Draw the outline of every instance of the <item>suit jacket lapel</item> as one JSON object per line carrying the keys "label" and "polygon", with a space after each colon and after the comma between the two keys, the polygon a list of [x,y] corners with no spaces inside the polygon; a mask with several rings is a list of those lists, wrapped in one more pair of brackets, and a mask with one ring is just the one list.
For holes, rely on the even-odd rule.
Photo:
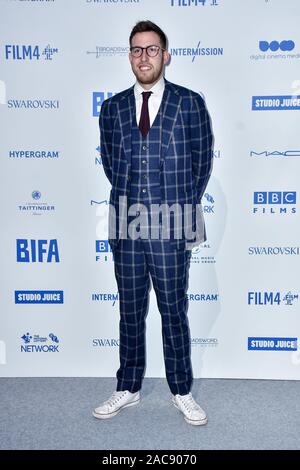
{"label": "suit jacket lapel", "polygon": [[162,101],[162,131],[161,154],[162,159],[167,151],[173,131],[176,121],[178,113],[180,109],[181,97],[176,93],[174,91],[170,82],[165,81],[165,88]]}
{"label": "suit jacket lapel", "polygon": [[135,116],[135,100],[134,96],[133,87],[128,90],[128,91],[120,101],[119,105],[120,121],[122,136],[122,142],[126,158],[130,165],[131,159],[131,142],[132,138],[131,137],[132,123]]}

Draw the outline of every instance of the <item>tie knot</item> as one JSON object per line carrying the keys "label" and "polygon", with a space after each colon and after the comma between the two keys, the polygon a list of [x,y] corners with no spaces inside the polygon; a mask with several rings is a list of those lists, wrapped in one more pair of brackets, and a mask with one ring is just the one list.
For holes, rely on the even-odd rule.
{"label": "tie knot", "polygon": [[153,92],[150,91],[146,92],[142,92],[143,100],[143,102],[148,101],[149,98],[152,93]]}

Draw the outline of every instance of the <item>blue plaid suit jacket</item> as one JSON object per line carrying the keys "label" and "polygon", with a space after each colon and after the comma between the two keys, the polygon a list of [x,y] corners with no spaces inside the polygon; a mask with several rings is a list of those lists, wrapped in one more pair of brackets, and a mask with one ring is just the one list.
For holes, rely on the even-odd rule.
{"label": "blue plaid suit jacket", "polygon": [[[204,221],[200,204],[212,170],[213,152],[213,139],[211,123],[203,98],[198,94],[190,90],[165,80],[165,88],[162,100],[162,120],[161,139],[160,172],[161,201],[170,205],[176,203],[193,205],[198,214],[197,235],[193,242],[192,247],[206,240]],[[112,248],[117,246],[123,224],[127,222],[126,208],[121,201],[126,201],[119,196],[129,196],[130,186],[131,160],[131,125],[135,116],[135,100],[133,87],[132,87],[104,101],[102,105],[99,119],[102,163],[106,175],[112,186],[110,197],[109,224],[109,241]],[[176,242],[179,247],[187,241],[183,239]]]}

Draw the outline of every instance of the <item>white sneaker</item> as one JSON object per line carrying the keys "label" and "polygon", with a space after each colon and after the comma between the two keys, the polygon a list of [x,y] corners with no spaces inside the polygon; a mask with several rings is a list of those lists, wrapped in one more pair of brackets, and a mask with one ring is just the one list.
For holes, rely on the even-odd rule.
{"label": "white sneaker", "polygon": [[203,425],[207,424],[208,420],[205,411],[197,403],[193,398],[191,393],[185,395],[180,395],[178,394],[172,397],[172,402],[177,409],[178,409],[183,413],[185,421],[193,425]]}
{"label": "white sneaker", "polygon": [[112,418],[124,408],[136,405],[140,402],[140,396],[139,392],[132,393],[126,390],[127,391],[117,391],[112,394],[112,396],[93,411],[93,416],[96,418],[103,419]]}

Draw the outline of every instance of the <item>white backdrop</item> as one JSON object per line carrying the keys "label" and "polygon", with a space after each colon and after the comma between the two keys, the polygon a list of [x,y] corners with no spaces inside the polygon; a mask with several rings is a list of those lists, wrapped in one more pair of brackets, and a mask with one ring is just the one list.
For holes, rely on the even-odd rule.
{"label": "white backdrop", "polygon": [[[300,34],[299,30],[300,2],[296,0],[97,0],[1,0],[0,5],[0,44],[1,192],[0,375],[5,376],[114,376],[118,365],[118,298],[111,253],[107,249],[106,216],[109,185],[104,175],[99,155],[98,113],[103,99],[130,86],[135,82],[128,61],[128,35],[137,20],[149,19],[160,25],[168,35],[172,59],[166,71],[167,79],[204,94],[212,118],[215,140],[214,170],[203,201],[207,226],[208,242],[199,249],[193,251],[189,287],[189,313],[192,341],[192,357],[195,377],[300,379],[300,358],[297,341],[300,335],[299,300],[300,255],[299,192],[300,150],[299,134],[300,86]],[[147,322],[148,376],[164,376],[160,319],[153,292]]]}

